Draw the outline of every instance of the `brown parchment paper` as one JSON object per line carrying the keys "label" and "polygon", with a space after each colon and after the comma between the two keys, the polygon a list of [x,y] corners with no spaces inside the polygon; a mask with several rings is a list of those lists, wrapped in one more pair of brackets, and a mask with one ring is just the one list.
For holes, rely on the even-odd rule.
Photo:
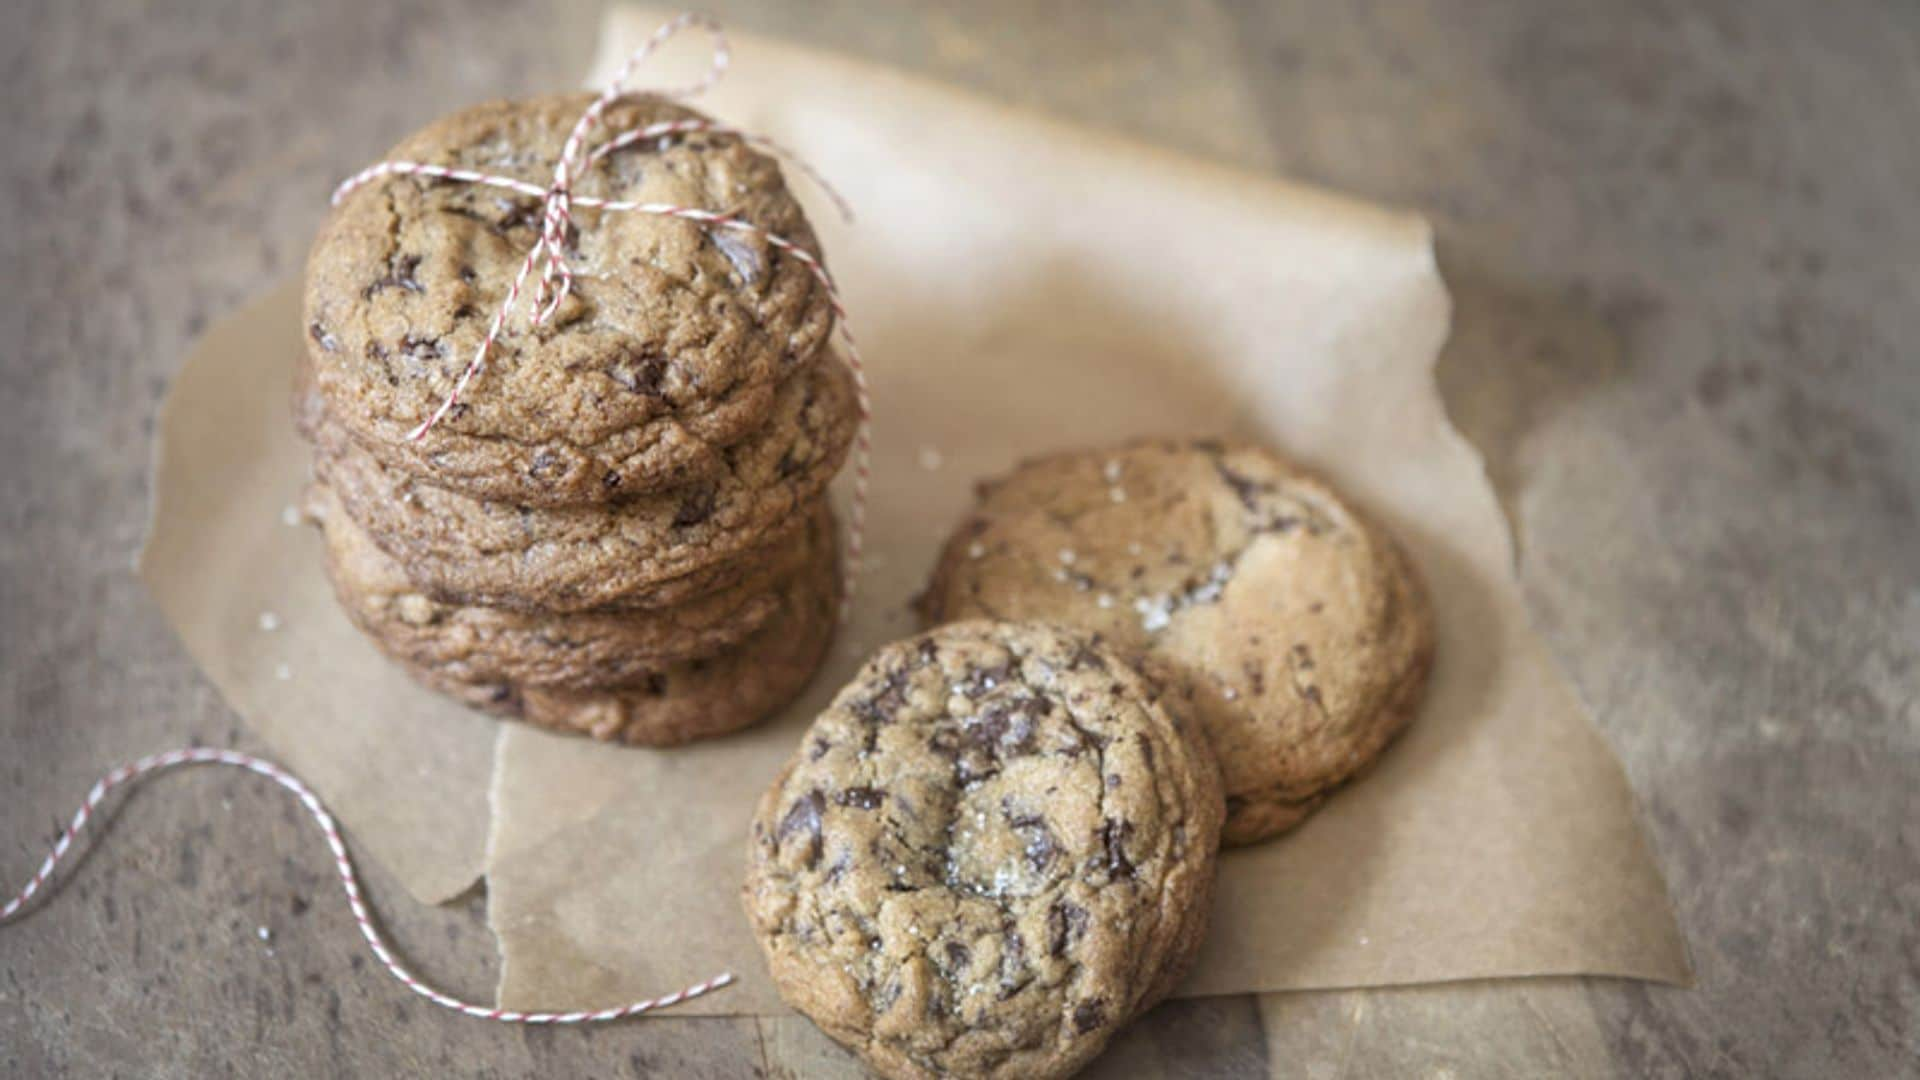
{"label": "brown parchment paper", "polygon": [[[1437,675],[1424,716],[1375,771],[1286,839],[1224,856],[1214,929],[1184,995],[1568,973],[1606,974],[1685,982],[1691,974],[1660,876],[1642,843],[1625,778],[1529,627],[1513,575],[1511,540],[1478,456],[1448,423],[1432,377],[1449,314],[1424,221],[1298,187],[1208,166],[1000,108],[901,74],[739,36],[732,73],[702,107],[793,146],[842,185],[861,217],[848,229],[815,200],[815,216],[868,356],[877,413],[870,561],[857,613],[809,696],[776,722],[742,737],[670,752],[612,749],[507,725],[500,735],[487,869],[491,919],[503,950],[502,1005],[587,1008],[657,993],[730,967],[742,984],[682,1008],[710,1014],[780,1011],[737,903],[749,809],[812,715],[876,644],[915,629],[906,606],[977,479],[1034,452],[1152,433],[1228,432],[1263,437],[1321,468],[1397,528],[1431,585],[1441,626]],[[595,82],[662,20],[656,13],[614,9],[605,27]]]}
{"label": "brown parchment paper", "polygon": [[354,630],[332,599],[317,533],[289,517],[308,478],[308,450],[291,429],[289,406],[294,358],[301,347],[300,288],[287,283],[214,327],[188,355],[160,412],[156,453],[153,522],[137,568],[186,646],[228,702],[286,765],[311,784],[344,824],[352,847],[379,860],[420,900],[439,903],[466,891],[480,876],[488,819],[487,789],[495,724],[422,689],[381,658]]}

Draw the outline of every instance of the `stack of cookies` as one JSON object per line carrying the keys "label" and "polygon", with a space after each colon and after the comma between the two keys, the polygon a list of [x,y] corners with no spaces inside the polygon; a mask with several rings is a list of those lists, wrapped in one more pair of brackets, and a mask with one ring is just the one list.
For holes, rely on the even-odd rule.
{"label": "stack of cookies", "polygon": [[[834,525],[824,494],[855,436],[860,414],[852,373],[829,346],[832,301],[808,265],[765,239],[780,236],[817,258],[818,242],[774,162],[732,135],[693,131],[635,141],[599,158],[573,184],[576,197],[692,207],[749,222],[757,231],[718,229],[676,218],[575,207],[564,252],[573,287],[547,321],[529,330],[524,297],[466,396],[422,436],[414,431],[439,408],[480,344],[542,228],[543,199],[508,188],[393,175],[344,199],[319,234],[308,265],[306,346],[295,398],[298,426],[317,451],[307,511],[325,532],[331,581],[353,622],[420,680],[461,700],[549,727],[634,743],[669,744],[740,728],[763,718],[798,693],[823,658],[841,595]],[[590,96],[568,95],[479,106],[436,122],[399,144],[388,158],[508,177],[542,188]],[[600,116],[596,144],[636,129],[701,118],[659,97],[618,99]]]}

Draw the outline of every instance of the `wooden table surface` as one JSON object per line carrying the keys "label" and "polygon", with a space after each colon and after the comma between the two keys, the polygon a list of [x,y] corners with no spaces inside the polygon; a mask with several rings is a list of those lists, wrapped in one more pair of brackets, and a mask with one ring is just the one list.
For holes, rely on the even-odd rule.
{"label": "wooden table surface", "polygon": [[[1347,3],[1038,5],[757,1],[717,5],[729,24],[901,65],[1086,123],[1426,212],[1457,311],[1440,378],[1454,419],[1482,451],[1519,538],[1532,615],[1629,771],[1700,972],[1695,989],[1576,978],[1175,1002],[1140,1023],[1094,1071],[1105,1076],[1893,1075],[1920,1057],[1920,362],[1920,6],[1891,2]],[[145,525],[153,412],[186,344],[213,318],[299,266],[331,183],[428,118],[475,99],[575,84],[593,41],[596,5],[493,1],[453,11],[419,0],[309,4],[82,0],[8,5],[0,18],[0,356],[0,885],[22,882],[83,789],[105,765],[184,741],[258,748],[197,672],[128,570]],[[0,1075],[851,1075],[848,1060],[801,1021],[655,1019],[590,1030],[523,1030],[453,1018],[413,1000],[365,957],[309,824],[282,795],[247,777],[204,772],[161,779],[132,802],[56,902],[0,934]],[[484,999],[494,964],[481,901],[425,911],[370,867],[385,922],[431,979]]]}

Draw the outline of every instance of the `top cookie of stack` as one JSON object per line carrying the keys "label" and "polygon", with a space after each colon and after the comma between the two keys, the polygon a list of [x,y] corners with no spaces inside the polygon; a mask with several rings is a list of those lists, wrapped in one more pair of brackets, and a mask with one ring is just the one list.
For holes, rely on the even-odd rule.
{"label": "top cookie of stack", "polygon": [[[580,285],[538,331],[503,336],[490,355],[483,385],[417,441],[407,436],[438,407],[480,344],[542,225],[542,205],[534,198],[489,186],[396,176],[345,200],[322,229],[309,261],[305,311],[314,380],[332,419],[381,463],[469,496],[536,506],[612,502],[686,484],[724,468],[718,448],[738,442],[768,420],[780,382],[819,356],[832,328],[831,300],[801,260],[780,256],[761,235],[643,213],[606,213],[576,206],[565,255]],[[817,240],[774,161],[729,134],[695,133],[664,136],[607,156],[578,175],[572,190],[580,196],[723,211],[819,256]],[[401,142],[388,158],[467,169],[545,186],[571,129],[593,98],[575,94],[478,106],[443,119]],[[616,100],[600,117],[605,137],[666,122],[705,119],[657,96]]]}
{"label": "top cookie of stack", "polygon": [[[376,643],[431,687],[536,722],[634,742],[663,744],[752,724],[797,692],[825,652],[838,576],[824,491],[853,444],[861,413],[855,375],[827,346],[835,305],[817,270],[818,242],[775,162],[692,111],[656,96],[619,97],[596,118],[570,187],[573,202],[559,253],[574,281],[545,319],[533,320],[540,267],[525,269],[548,224],[547,184],[592,96],[579,94],[482,105],[440,120],[398,144],[388,159],[466,173],[453,179],[395,170],[349,192],[319,234],[308,263],[306,352],[295,397],[297,424],[316,447],[313,517],[329,536],[329,572],[347,610]],[[527,275],[476,380],[439,416],[522,274]],[[684,208],[706,219],[595,207],[596,201]],[[737,669],[762,673],[752,690],[722,676]],[[520,181],[523,189],[473,181],[475,175]]]}

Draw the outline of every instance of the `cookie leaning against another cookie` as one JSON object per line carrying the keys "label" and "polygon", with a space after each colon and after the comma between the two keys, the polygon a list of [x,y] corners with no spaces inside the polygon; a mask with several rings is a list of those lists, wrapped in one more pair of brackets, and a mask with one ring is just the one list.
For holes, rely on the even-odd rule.
{"label": "cookie leaning against another cookie", "polygon": [[554,730],[633,745],[669,746],[730,733],[765,721],[803,692],[824,659],[838,623],[840,579],[831,515],[811,517],[816,529],[805,565],[791,578],[774,586],[780,606],[757,632],[720,654],[662,667],[622,687],[580,690],[522,685],[504,681],[475,683],[452,677],[446,668],[402,662],[402,667],[423,684],[478,708]]}
{"label": "cookie leaning against another cookie", "polygon": [[1196,953],[1207,921],[1222,808],[1217,769],[1201,737],[1183,734],[1141,677],[1083,635],[1037,624],[966,622],[882,648],[816,721],[754,815],[743,900],[781,996],[884,1076],[1059,1077],[1091,1061],[1121,1026],[1169,993]]}
{"label": "cookie leaning against another cookie", "polygon": [[[308,260],[306,295],[307,348],[331,412],[382,463],[475,496],[539,506],[616,501],[706,475],[722,465],[714,451],[748,436],[770,415],[776,385],[814,359],[832,328],[830,299],[809,268],[759,235],[660,216],[576,208],[566,257],[576,276],[572,293],[548,323],[528,333],[524,298],[478,380],[457,409],[416,442],[407,434],[439,407],[480,342],[543,224],[540,199],[483,185],[394,176],[348,195],[323,225]],[[685,206],[730,215],[819,254],[812,230],[774,161],[730,134],[688,133],[652,138],[614,153],[580,173],[572,190],[581,196]],[[592,95],[574,94],[481,105],[441,119],[402,141],[387,158],[468,169],[548,186],[564,142]],[[705,117],[657,96],[633,94],[602,112],[591,146],[644,126]]]}
{"label": "cookie leaning against another cookie", "polygon": [[977,507],[944,548],[921,604],[929,622],[983,617],[1048,620],[1095,631],[1188,703],[1211,739],[1224,772],[1228,807],[1225,843],[1242,845],[1281,833],[1305,818],[1336,788],[1370,764],[1417,712],[1433,657],[1433,630],[1425,589],[1397,544],[1322,481],[1263,448],[1209,442],[1142,441],[1108,450],[1066,453],[1029,462],[984,486]]}
{"label": "cookie leaning against another cookie", "polygon": [[342,606],[354,623],[395,660],[441,669],[450,677],[467,682],[500,682],[577,689],[629,684],[665,666],[713,655],[751,635],[780,609],[777,586],[818,560],[820,545],[831,545],[830,515],[822,505],[807,537],[755,565],[738,583],[672,608],[548,615],[484,607],[443,604],[423,594],[346,513],[329,487],[316,482],[308,491],[306,513],[322,530],[327,544],[327,572]]}
{"label": "cookie leaning against another cookie", "polygon": [[477,500],[385,466],[339,430],[330,411],[315,425],[318,473],[336,492],[350,515],[405,568],[408,578],[436,598],[454,603],[558,612],[642,605],[660,584],[735,562],[775,531],[802,520],[801,512],[818,498],[844,461],[859,421],[851,372],[832,354],[781,385],[777,408],[766,429],[724,451],[725,468],[716,476],[686,488],[657,492],[619,504],[540,508]]}

